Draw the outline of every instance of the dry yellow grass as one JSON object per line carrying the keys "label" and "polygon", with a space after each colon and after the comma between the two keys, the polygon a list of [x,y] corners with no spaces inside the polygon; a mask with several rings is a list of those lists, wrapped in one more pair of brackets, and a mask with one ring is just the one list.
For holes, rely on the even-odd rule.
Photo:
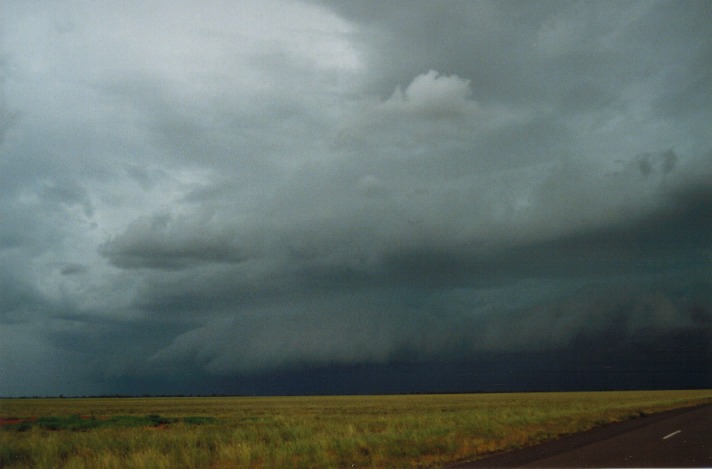
{"label": "dry yellow grass", "polygon": [[[672,408],[712,401],[712,390],[664,391],[442,395],[238,398],[8,399],[0,401],[0,416],[26,419],[53,416],[61,423],[56,430],[45,429],[34,420],[27,421],[24,432],[6,424],[0,434],[0,466],[44,468],[134,468],[331,467],[367,467],[373,468],[437,466],[454,460],[477,457],[490,452],[528,445],[563,434],[584,430],[600,424]],[[108,423],[89,428],[62,428],[72,415],[88,417]],[[152,424],[158,416],[171,422],[158,426]],[[194,419],[190,417],[209,417],[215,420]]]}

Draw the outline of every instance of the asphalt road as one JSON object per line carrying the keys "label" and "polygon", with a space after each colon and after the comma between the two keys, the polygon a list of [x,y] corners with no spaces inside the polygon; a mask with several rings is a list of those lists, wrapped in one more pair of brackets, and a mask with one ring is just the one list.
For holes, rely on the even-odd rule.
{"label": "asphalt road", "polygon": [[690,408],[674,410],[609,425],[524,449],[496,455],[473,462],[450,465],[452,469],[529,467],[550,468],[611,468],[635,467],[639,468],[662,467],[712,467],[712,404]]}

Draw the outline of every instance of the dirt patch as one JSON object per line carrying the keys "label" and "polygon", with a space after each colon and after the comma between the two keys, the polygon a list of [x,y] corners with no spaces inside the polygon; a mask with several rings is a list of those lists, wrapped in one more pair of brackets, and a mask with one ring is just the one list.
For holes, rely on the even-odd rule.
{"label": "dirt patch", "polygon": [[9,417],[0,417],[0,426],[14,425],[23,423],[28,422],[32,422],[38,419],[36,418],[38,417],[23,418]]}
{"label": "dirt patch", "polygon": [[160,424],[149,427],[150,428],[157,430],[168,430],[169,428],[168,424],[162,423],[164,424]]}

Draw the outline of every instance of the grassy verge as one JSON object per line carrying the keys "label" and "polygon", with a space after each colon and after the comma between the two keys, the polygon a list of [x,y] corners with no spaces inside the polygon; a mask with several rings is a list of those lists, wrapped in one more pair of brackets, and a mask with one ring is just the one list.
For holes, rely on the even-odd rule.
{"label": "grassy verge", "polygon": [[352,396],[257,398],[40,399],[0,400],[0,415],[5,422],[0,430],[0,467],[68,468],[277,467],[433,467],[457,459],[478,457],[491,452],[528,445],[563,434],[585,430],[594,426],[664,410],[712,401],[712,390],[678,391],[382,396]]}

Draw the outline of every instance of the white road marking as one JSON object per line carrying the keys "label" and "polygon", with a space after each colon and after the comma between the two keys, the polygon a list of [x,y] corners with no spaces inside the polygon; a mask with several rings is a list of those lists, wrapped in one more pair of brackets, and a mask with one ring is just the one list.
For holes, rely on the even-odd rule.
{"label": "white road marking", "polygon": [[664,440],[676,435],[676,434],[681,433],[681,430],[677,430],[677,431],[671,433],[662,438]]}

